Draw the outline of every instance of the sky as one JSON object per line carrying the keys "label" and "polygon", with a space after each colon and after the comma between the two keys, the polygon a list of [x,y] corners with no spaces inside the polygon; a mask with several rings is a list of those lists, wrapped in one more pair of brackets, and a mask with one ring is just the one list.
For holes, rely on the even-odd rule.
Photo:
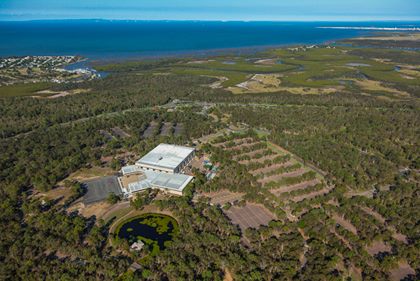
{"label": "sky", "polygon": [[27,20],[50,19],[110,19],[133,20],[238,20],[261,21],[265,20],[282,21],[368,21],[391,20],[404,20],[409,21],[420,20],[420,0],[0,0],[0,20]]}

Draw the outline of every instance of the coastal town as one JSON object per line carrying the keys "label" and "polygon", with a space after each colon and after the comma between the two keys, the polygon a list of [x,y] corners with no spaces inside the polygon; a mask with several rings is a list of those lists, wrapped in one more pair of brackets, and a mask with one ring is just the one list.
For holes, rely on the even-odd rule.
{"label": "coastal town", "polygon": [[95,79],[99,77],[98,71],[82,65],[74,67],[67,68],[67,66],[82,62],[84,60],[78,56],[24,56],[22,57],[10,57],[0,58],[0,86],[12,85],[22,83],[28,84],[31,83],[39,83],[43,82],[48,83],[60,83],[77,82]]}

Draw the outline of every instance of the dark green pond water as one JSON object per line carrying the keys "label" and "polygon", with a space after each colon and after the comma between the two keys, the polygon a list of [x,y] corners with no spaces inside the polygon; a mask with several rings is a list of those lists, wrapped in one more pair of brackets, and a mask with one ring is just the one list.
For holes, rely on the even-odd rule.
{"label": "dark green pond water", "polygon": [[117,232],[117,236],[121,239],[126,239],[131,244],[140,240],[149,246],[150,250],[155,251],[157,246],[162,251],[165,247],[165,242],[171,241],[173,237],[178,231],[178,225],[175,219],[167,215],[155,214],[145,214],[123,223]]}

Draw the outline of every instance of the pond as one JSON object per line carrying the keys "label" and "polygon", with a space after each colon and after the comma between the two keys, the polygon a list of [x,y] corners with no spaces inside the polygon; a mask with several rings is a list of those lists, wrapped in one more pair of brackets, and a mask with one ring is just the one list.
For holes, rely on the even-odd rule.
{"label": "pond", "polygon": [[166,242],[171,241],[175,235],[180,231],[176,220],[170,216],[161,214],[147,213],[130,219],[122,223],[117,229],[116,234],[118,238],[128,240],[129,244],[131,244],[140,240],[146,245],[147,245],[152,254],[164,249]]}

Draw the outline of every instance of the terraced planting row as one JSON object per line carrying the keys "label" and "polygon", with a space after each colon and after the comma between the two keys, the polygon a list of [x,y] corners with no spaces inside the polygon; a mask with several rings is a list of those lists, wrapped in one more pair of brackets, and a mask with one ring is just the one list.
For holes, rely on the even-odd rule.
{"label": "terraced planting row", "polygon": [[332,190],[325,185],[321,175],[302,163],[296,158],[282,149],[275,150],[266,142],[261,140],[256,137],[245,137],[237,136],[233,138],[227,140],[219,140],[214,146],[221,148],[230,154],[233,160],[246,167],[247,171],[256,178],[257,183],[261,186],[262,190],[268,191],[267,196],[272,195],[278,204],[282,205],[286,202],[292,202],[296,203],[326,195]]}

